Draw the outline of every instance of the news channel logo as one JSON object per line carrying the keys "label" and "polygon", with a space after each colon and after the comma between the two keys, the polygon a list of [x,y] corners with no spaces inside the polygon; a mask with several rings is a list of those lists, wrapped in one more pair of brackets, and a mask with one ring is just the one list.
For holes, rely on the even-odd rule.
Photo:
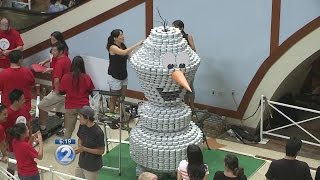
{"label": "news channel logo", "polygon": [[71,164],[74,160],[76,156],[76,154],[73,148],[69,145],[62,145],[58,147],[56,151],[55,155],[57,162],[61,164],[62,165],[67,165]]}

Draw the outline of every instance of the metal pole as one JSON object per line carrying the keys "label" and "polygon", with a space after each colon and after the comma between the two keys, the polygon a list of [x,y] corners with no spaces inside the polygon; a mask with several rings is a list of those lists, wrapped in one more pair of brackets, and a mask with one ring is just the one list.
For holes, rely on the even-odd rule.
{"label": "metal pole", "polygon": [[41,178],[42,179],[44,180],[44,175],[45,171],[41,169],[40,172],[41,170],[41,176],[40,174]]}
{"label": "metal pole", "polygon": [[53,167],[51,164],[49,167],[51,175],[51,180],[54,180]]}
{"label": "metal pole", "polygon": [[263,139],[263,120],[264,116],[263,118],[264,108],[264,95],[261,95],[261,101],[260,99],[261,103],[260,101],[261,105],[261,110],[260,110],[261,112],[260,115],[261,113],[260,117],[261,115],[260,124],[260,143]]}
{"label": "metal pole", "polygon": [[301,107],[287,104],[283,103],[276,102],[274,101],[269,101],[268,99],[268,103],[271,104],[273,104],[282,106],[296,109],[303,110],[308,112],[312,112],[315,113],[320,114],[320,111],[315,110]]}
{"label": "metal pole", "polygon": [[106,152],[109,153],[109,146],[108,148],[109,144],[107,135],[106,124],[107,123],[103,122],[105,137],[105,142],[106,148]]}
{"label": "metal pole", "polygon": [[[293,126],[295,124],[290,124],[276,128],[266,131],[264,132],[271,132],[275,131],[289,127]],[[307,122],[317,119],[319,119],[320,117],[320,116],[315,116],[317,117],[314,117],[307,119],[297,122],[297,124],[301,124]]]}
{"label": "metal pole", "polygon": [[271,104],[269,105],[272,107],[279,113],[285,117],[292,123],[298,127],[303,131],[310,136],[319,143],[320,143],[320,140],[306,130],[294,121],[289,117],[274,106]]}
{"label": "metal pole", "polygon": [[119,176],[121,176],[121,153],[122,155],[121,151],[122,141],[121,143],[122,137],[122,133],[121,135],[122,130],[122,126],[123,118],[122,120],[123,114],[122,110],[123,111],[122,105],[123,107],[123,102],[121,96],[120,97],[120,123],[119,132],[120,136],[119,137]]}
{"label": "metal pole", "polygon": [[[265,133],[265,134],[273,136],[282,138],[286,139],[290,139],[290,137],[277,134],[273,133]],[[303,140],[302,141],[302,142],[307,144],[314,145],[320,147],[320,144],[315,143]]]}

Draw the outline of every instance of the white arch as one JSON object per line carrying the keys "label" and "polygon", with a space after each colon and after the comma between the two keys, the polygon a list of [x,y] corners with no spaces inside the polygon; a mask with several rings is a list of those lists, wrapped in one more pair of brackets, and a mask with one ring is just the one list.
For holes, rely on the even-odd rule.
{"label": "white arch", "polygon": [[[300,64],[309,57],[315,53],[320,50],[320,28],[317,28],[299,41],[295,44],[276,61],[270,68],[265,75],[261,81],[254,94],[245,112],[244,117],[245,118],[253,114],[255,111],[259,103],[262,94],[267,97],[271,98],[277,89],[287,76]],[[244,125],[249,127],[256,128],[259,122],[260,115],[260,111],[258,111],[255,116],[245,121],[244,120]]]}

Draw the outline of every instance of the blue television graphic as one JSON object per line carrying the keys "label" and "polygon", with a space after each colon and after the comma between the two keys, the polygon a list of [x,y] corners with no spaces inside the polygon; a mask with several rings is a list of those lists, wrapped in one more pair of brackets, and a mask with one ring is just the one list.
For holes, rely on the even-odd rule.
{"label": "blue television graphic", "polygon": [[56,158],[57,161],[62,165],[68,165],[72,163],[74,161],[76,154],[74,150],[71,146],[67,145],[62,145],[58,147],[55,154]]}

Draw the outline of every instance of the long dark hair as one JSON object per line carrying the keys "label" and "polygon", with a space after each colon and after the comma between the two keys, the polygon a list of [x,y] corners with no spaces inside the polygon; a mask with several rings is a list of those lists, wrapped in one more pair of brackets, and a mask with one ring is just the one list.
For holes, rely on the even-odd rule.
{"label": "long dark hair", "polygon": [[76,88],[77,90],[78,91],[80,87],[80,78],[81,74],[85,74],[86,73],[85,68],[84,61],[82,57],[80,56],[75,56],[73,59],[71,66],[72,78],[72,85],[74,88],[75,84],[73,83],[77,82]]}
{"label": "long dark hair", "polygon": [[174,27],[179,28],[183,37],[188,43],[190,45],[189,43],[188,34],[185,33],[184,29],[184,25],[183,21],[179,20],[176,20],[172,23]]}
{"label": "long dark hair", "polygon": [[179,20],[175,20],[172,24],[173,24],[173,26],[180,29],[182,34],[185,35],[186,33],[184,31],[184,25],[183,21]]}
{"label": "long dark hair", "polygon": [[232,154],[227,154],[224,159],[225,166],[230,170],[232,171],[234,175],[238,177],[242,177],[244,174],[244,169],[240,167],[239,168],[239,164],[237,156],[236,156]]}
{"label": "long dark hair", "polygon": [[[68,52],[69,49],[66,43],[62,33],[58,31],[54,31],[50,36],[53,36],[57,41],[62,43],[62,45],[63,43],[65,47],[64,52]],[[51,46],[53,46],[53,43],[52,45],[50,41]]]}
{"label": "long dark hair", "polygon": [[[118,37],[121,33],[122,33],[124,32],[120,29],[115,29],[110,33],[110,37],[109,35],[107,45],[106,47],[108,51],[109,51],[109,50],[111,46],[111,45],[115,45],[114,38]],[[126,49],[126,45],[123,43],[122,43],[120,48],[122,49]]]}
{"label": "long dark hair", "polygon": [[27,129],[26,124],[22,123],[19,123],[15,124],[12,128],[8,128],[7,131],[11,137],[18,139],[21,139],[24,134],[26,133]]}
{"label": "long dark hair", "polygon": [[188,175],[190,180],[203,180],[203,179],[205,176],[207,169],[207,168],[203,161],[203,155],[201,150],[199,146],[195,145],[189,145],[187,148],[187,154],[188,164],[187,169]]}

